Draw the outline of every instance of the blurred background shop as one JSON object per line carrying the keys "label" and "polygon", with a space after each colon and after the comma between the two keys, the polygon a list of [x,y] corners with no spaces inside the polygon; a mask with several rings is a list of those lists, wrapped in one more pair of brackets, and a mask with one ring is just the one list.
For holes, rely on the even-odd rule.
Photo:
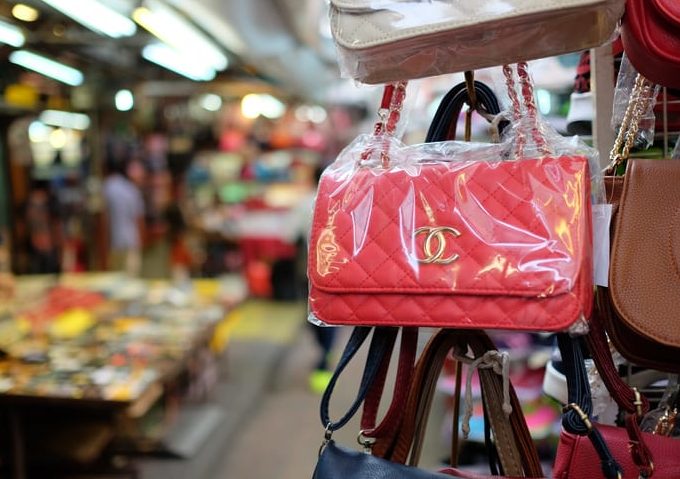
{"label": "blurred background shop", "polygon": [[[0,439],[0,477],[133,477],[146,478],[310,477],[322,435],[316,407],[328,375],[313,373],[331,367],[347,331],[319,341],[306,321],[305,245],[318,174],[357,133],[371,131],[381,90],[340,79],[327,18],[327,2],[309,0],[6,0],[0,2]],[[586,63],[574,54],[533,62],[539,108],[561,132],[578,130],[588,140],[592,118]],[[551,342],[534,335],[497,339],[515,342],[514,383],[523,396],[532,432],[548,452],[555,445],[559,407],[540,393]],[[409,99],[407,142],[422,141],[440,99],[462,76],[450,75],[415,82],[417,94]],[[431,428],[434,441],[447,436],[446,399],[451,384],[443,381],[440,424]],[[485,121],[477,118],[472,128],[474,138],[489,138]],[[481,71],[476,78],[494,85],[494,71]],[[443,458],[442,448],[430,447],[432,464]],[[475,463],[474,440],[467,458]],[[581,94],[579,109],[569,104]]]}

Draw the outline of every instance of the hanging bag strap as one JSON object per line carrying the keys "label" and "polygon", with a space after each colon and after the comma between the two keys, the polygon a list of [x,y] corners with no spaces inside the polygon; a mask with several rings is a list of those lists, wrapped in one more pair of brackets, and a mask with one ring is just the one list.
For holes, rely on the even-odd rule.
{"label": "hanging bag strap", "polygon": [[602,471],[607,479],[620,479],[623,470],[616,461],[603,438],[590,419],[592,412],[592,403],[589,383],[584,361],[580,338],[571,338],[568,334],[562,333],[557,335],[558,343],[564,366],[568,389],[568,404],[563,408],[562,425],[565,430],[570,433],[588,437],[600,458]]}
{"label": "hanging bag strap", "polygon": [[[438,378],[447,355],[452,349],[456,354],[456,359],[468,363],[470,369],[467,382],[469,387],[472,373],[477,368],[485,399],[485,408],[489,413],[491,423],[504,473],[519,477],[543,477],[540,462],[527,427],[521,412],[521,406],[507,378],[507,369],[503,375],[507,358],[496,350],[490,339],[482,331],[441,330],[432,338],[419,358],[402,426],[396,439],[393,453],[390,459],[396,462],[417,464],[422,448],[422,441]],[[466,411],[463,423],[464,432],[470,415],[471,393],[468,386],[466,393]],[[472,357],[466,355],[469,347],[473,353]],[[492,415],[499,419],[494,422]]]}

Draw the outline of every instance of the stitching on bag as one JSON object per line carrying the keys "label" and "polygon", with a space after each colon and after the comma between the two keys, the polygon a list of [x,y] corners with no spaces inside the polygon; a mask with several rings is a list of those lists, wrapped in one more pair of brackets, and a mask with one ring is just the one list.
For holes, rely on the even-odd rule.
{"label": "stitching on bag", "polygon": [[677,261],[674,260],[674,251],[675,249],[673,245],[673,233],[675,229],[674,226],[677,225],[680,209],[676,209],[676,211],[670,225],[668,237],[668,241],[669,257],[675,273],[679,280],[680,278],[680,271],[678,268]]}
{"label": "stitching on bag", "polygon": [[[338,19],[334,24],[338,26],[333,31],[334,38],[340,45],[351,50],[368,48],[392,41],[396,41],[415,36],[425,34],[441,33],[447,30],[464,26],[475,27],[501,19],[514,19],[529,14],[549,14],[552,7],[561,7],[560,11],[579,11],[585,7],[598,11],[607,2],[577,2],[565,7],[561,2],[547,2],[543,1],[540,5],[522,8],[516,8],[514,14],[502,17],[496,16],[488,16],[475,23],[463,20],[453,21],[436,25],[427,25],[406,30],[398,34],[392,33],[366,41],[358,45],[353,35],[348,36],[349,40],[339,34],[343,30],[339,26],[339,16],[366,16],[366,13],[349,11],[335,6],[331,10],[332,16]],[[363,24],[367,23],[376,26],[375,22],[365,18],[359,19]],[[385,31],[378,27],[378,31]],[[352,33],[357,31],[353,28]]]}
{"label": "stitching on bag", "polygon": [[[488,287],[479,286],[473,288],[469,288],[459,291],[460,294],[473,294],[477,293],[496,294],[507,294],[527,297],[526,288]],[[396,288],[378,287],[362,288],[365,293],[406,292],[415,291],[427,293],[441,293],[447,291],[447,288],[439,288],[435,287],[425,288],[416,285]],[[360,268],[366,276],[359,285],[352,288],[353,291],[362,287],[365,283],[373,278],[373,273],[392,259],[391,256],[400,249],[398,245],[390,251],[379,265],[370,271],[360,262],[353,263]],[[489,197],[493,198],[500,206],[505,207],[502,201],[495,196],[498,188],[491,192],[476,180],[475,185]],[[512,208],[507,208],[500,220],[505,220],[516,212],[518,207],[527,200],[521,197],[518,204]],[[339,292],[347,292],[348,288],[343,285],[333,286],[316,284],[321,289]],[[471,253],[483,245],[477,244],[462,250],[471,261],[475,261]],[[401,269],[402,277],[411,279],[407,266],[396,262],[393,264]],[[380,206],[381,202],[376,200],[376,210],[385,216],[388,223],[392,221],[390,215]],[[339,237],[338,244],[343,244],[348,236],[353,231],[346,229]],[[512,179],[522,186],[522,183],[511,172],[500,170],[508,179]],[[313,238],[316,238],[320,227],[320,221],[315,221]],[[385,253],[388,253],[382,249],[383,245],[369,238],[370,244],[374,245]],[[401,190],[389,175],[385,178],[392,184],[395,189]],[[552,163],[561,164],[560,158],[552,158]],[[533,226],[538,219],[534,218],[528,226]],[[559,294],[564,294],[573,289],[573,283],[571,288]],[[443,196],[447,196],[446,192],[439,189]],[[536,289],[536,294],[540,294],[542,290]],[[383,198],[388,192],[381,192]],[[344,248],[345,257],[349,252]],[[583,247],[583,241],[579,241]]]}
{"label": "stitching on bag", "polygon": [[[388,295],[397,303],[385,306],[378,295],[347,295],[358,303],[351,306],[339,295],[335,295],[321,291],[323,302],[311,302],[313,312],[331,324],[365,324],[378,325],[382,324],[393,325],[396,321],[403,325],[442,327],[452,327],[452,317],[463,316],[457,327],[469,327],[473,317],[468,309],[464,308],[453,299],[442,295],[428,298],[435,301],[424,302],[422,298],[412,298],[396,295]],[[494,317],[494,321],[482,321],[475,317],[475,326],[482,329],[487,328],[517,330],[563,330],[572,324],[578,318],[583,307],[581,298],[574,293],[570,298],[548,298],[541,308],[548,317],[537,321],[538,315],[532,321],[528,311],[534,307],[538,307],[533,301],[520,299],[504,306],[489,300],[487,307],[494,306],[495,312],[484,315],[488,317]],[[404,302],[419,311],[415,318],[410,314],[406,320],[395,321],[393,311],[399,311]],[[431,312],[437,310],[446,301],[447,312],[453,307],[456,311],[447,315],[446,319],[433,320]],[[370,320],[357,315],[357,309],[378,307],[383,313],[372,312]],[[342,304],[347,312],[339,310],[338,303]],[[319,292],[312,289],[312,297],[318,296]],[[512,316],[507,313],[508,309],[514,311]],[[324,295],[330,296],[327,300]],[[557,311],[559,315],[552,311]]]}

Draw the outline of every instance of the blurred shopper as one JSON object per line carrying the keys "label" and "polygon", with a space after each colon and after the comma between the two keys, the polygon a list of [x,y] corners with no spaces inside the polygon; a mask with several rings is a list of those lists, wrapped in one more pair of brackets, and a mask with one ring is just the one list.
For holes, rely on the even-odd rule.
{"label": "blurred shopper", "polygon": [[[300,202],[291,212],[288,224],[291,229],[291,236],[295,240],[297,248],[297,256],[295,272],[296,280],[305,298],[308,294],[308,283],[306,272],[308,240],[312,222],[312,213],[316,196],[316,188],[303,198]],[[309,378],[309,387],[313,392],[321,393],[325,390],[332,375],[330,360],[331,353],[335,342],[337,328],[317,325],[309,323],[319,350],[319,354],[313,370]],[[323,169],[319,166],[314,173],[314,186],[317,186]]]}
{"label": "blurred shopper", "polygon": [[61,272],[61,254],[60,249],[61,231],[56,199],[52,193],[48,181],[34,180],[26,202],[25,215],[29,245],[29,274],[45,274]]}
{"label": "blurred shopper", "polygon": [[137,184],[141,184],[144,173],[143,167],[138,161],[120,160],[112,162],[109,166],[110,175],[105,180],[103,189],[104,197],[107,207],[108,220],[109,256],[109,265],[111,269],[123,271],[132,276],[138,276],[141,268],[141,250],[143,242],[144,228],[144,204],[141,192]]}

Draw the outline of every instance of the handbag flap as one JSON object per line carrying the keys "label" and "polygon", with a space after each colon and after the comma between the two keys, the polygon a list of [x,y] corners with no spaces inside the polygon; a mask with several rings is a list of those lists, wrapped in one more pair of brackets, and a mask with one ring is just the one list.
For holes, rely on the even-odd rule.
{"label": "handbag flap", "polygon": [[655,7],[657,12],[663,16],[663,18],[674,26],[680,28],[680,2],[677,0],[651,0],[652,5]]}
{"label": "handbag flap", "polygon": [[366,48],[408,38],[455,29],[478,28],[491,28],[500,21],[518,19],[527,16],[550,14],[556,15],[558,11],[588,7],[608,7],[611,3],[618,4],[620,0],[535,0],[451,1],[389,0],[331,0],[331,27],[335,41],[342,46],[349,48]]}
{"label": "handbag flap", "polygon": [[308,274],[312,285],[322,291],[341,293],[367,293],[501,295],[528,297],[554,297],[571,291],[580,273],[590,275],[590,185],[587,158],[562,156],[557,158],[490,162],[468,161],[441,162],[384,169],[357,167],[347,174],[332,167],[324,173],[319,186],[310,240]]}
{"label": "handbag flap", "polygon": [[627,168],[612,247],[609,285],[611,297],[620,319],[633,329],[654,340],[670,346],[680,347],[680,187],[680,162],[659,160],[631,160]]}

